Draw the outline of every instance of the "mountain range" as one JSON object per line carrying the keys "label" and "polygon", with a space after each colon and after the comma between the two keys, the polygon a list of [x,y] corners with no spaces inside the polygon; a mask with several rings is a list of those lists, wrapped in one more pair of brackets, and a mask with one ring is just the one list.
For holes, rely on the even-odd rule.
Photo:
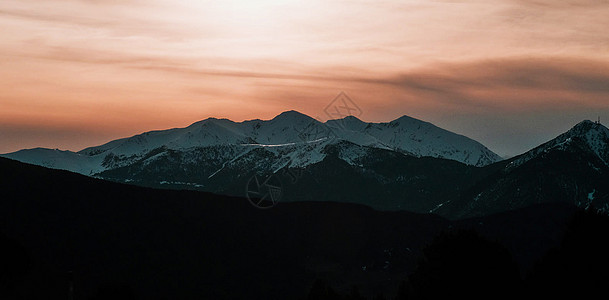
{"label": "mountain range", "polygon": [[547,202],[566,202],[609,210],[609,191],[606,187],[609,180],[609,130],[599,123],[583,121],[564,134],[521,155],[505,160],[474,140],[445,130],[428,123],[405,116],[387,123],[366,123],[352,116],[323,123],[295,111],[287,111],[270,120],[253,120],[241,122],[210,118],[183,128],[149,132],[75,152],[38,148],[2,155],[8,158],[43,166],[71,171],[108,180],[158,188],[191,189],[236,196],[253,196],[272,182],[271,203],[301,201],[328,201],[358,203],[382,210],[405,210],[420,213],[433,213],[453,219],[481,216]]}
{"label": "mountain range", "polygon": [[[251,120],[237,123],[227,119],[210,118],[193,124],[185,128],[146,132],[129,138],[115,140],[100,146],[92,147],[76,152],[39,148],[20,151],[3,156],[26,162],[53,168],[68,170],[86,175],[94,175],[145,160],[151,161],[169,150],[184,152],[219,152],[217,157],[213,155],[202,158],[200,154],[194,159],[218,161],[221,167],[224,163],[237,161],[241,157],[249,153],[263,150],[279,157],[269,168],[294,167],[301,167],[320,162],[325,156],[322,150],[326,147],[344,141],[359,146],[376,149],[384,149],[418,157],[428,156],[455,160],[469,165],[482,166],[498,161],[500,157],[479,143],[466,137],[439,128],[429,123],[405,116],[387,123],[366,123],[352,116],[323,123],[296,111],[286,111],[270,120]],[[352,156],[344,159],[356,159],[357,153]]]}

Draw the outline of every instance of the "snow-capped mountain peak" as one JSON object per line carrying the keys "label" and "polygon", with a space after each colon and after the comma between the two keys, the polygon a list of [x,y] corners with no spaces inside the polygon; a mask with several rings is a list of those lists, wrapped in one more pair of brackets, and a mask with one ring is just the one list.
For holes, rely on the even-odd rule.
{"label": "snow-capped mountain peak", "polygon": [[518,157],[508,165],[509,169],[523,164],[535,157],[543,153],[553,150],[564,150],[574,143],[578,143],[582,147],[591,151],[606,164],[609,165],[609,129],[598,122],[594,122],[589,120],[584,120],[576,125],[566,132],[551,140]]}
{"label": "snow-capped mountain peak", "polygon": [[570,130],[556,139],[560,140],[558,141],[576,137],[579,138],[600,158],[607,164],[609,163],[609,129],[598,122],[593,122],[588,119],[577,124]]}

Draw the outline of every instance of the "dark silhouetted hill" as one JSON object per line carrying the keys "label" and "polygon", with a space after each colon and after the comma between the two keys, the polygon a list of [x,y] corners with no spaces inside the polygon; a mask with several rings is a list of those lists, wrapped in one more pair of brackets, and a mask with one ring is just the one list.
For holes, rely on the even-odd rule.
{"label": "dark silhouetted hill", "polygon": [[559,246],[567,223],[576,208],[565,204],[547,204],[476,219],[450,221],[434,215],[403,212],[381,212],[362,205],[330,202],[308,202],[280,203],[272,209],[262,210],[253,207],[246,199],[193,191],[161,190],[108,182],[64,171],[53,170],[0,158],[0,231],[3,243],[2,271],[2,294],[19,299],[67,299],[72,284],[75,299],[303,299],[326,287],[338,295],[366,298],[398,295],[399,284],[415,271],[423,250],[439,233],[460,229],[478,231],[480,237],[505,246],[523,273],[551,248]]}

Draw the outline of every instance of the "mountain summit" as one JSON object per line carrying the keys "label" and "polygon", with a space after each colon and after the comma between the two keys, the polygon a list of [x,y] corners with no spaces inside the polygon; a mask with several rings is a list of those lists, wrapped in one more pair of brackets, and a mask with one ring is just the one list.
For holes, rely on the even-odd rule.
{"label": "mountain summit", "polygon": [[576,138],[580,139],[584,144],[602,160],[607,164],[609,164],[609,129],[598,122],[593,122],[589,120],[584,120],[563,135],[556,138],[559,140],[565,140]]}
{"label": "mountain summit", "polygon": [[609,167],[609,129],[603,125],[597,122],[593,122],[589,120],[584,120],[576,125],[566,132],[551,140],[516,158],[509,166],[511,168],[521,165],[534,158],[554,150],[577,151],[575,152],[584,151],[592,153]]}

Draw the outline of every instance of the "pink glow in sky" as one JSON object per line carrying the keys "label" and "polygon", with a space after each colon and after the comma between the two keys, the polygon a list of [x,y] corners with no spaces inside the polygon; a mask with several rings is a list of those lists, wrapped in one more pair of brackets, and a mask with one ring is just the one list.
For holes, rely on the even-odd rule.
{"label": "pink glow in sky", "polygon": [[225,117],[237,121],[256,118],[269,119],[283,111],[294,109],[314,117],[323,115],[323,109],[340,91],[345,91],[364,112],[361,118],[366,121],[389,121],[403,115],[415,117],[478,140],[500,155],[516,155],[555,136],[583,119],[609,118],[609,0],[445,0],[353,0],[230,0],[216,1],[194,0],[2,0],[0,6],[0,153],[39,146],[75,150],[151,130],[185,126],[208,117]]}

